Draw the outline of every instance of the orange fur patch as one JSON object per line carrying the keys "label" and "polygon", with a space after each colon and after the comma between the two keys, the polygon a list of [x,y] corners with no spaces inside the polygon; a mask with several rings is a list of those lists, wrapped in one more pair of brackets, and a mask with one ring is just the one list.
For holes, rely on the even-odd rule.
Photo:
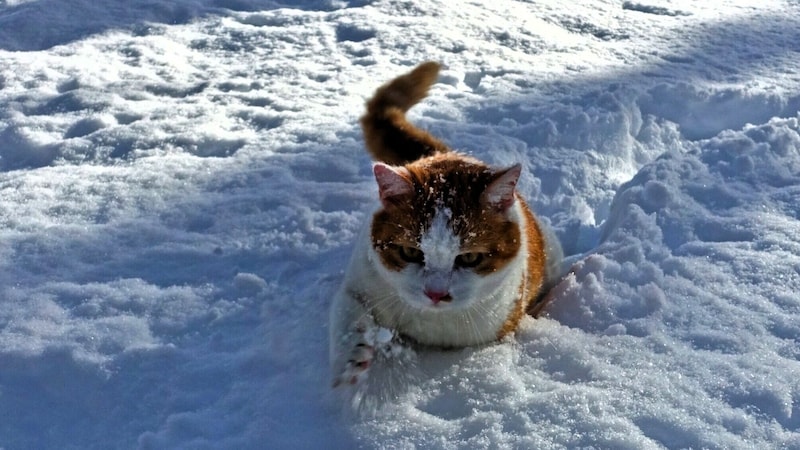
{"label": "orange fur patch", "polygon": [[520,286],[519,297],[511,313],[498,333],[498,339],[516,330],[520,322],[526,313],[536,317],[543,307],[545,302],[539,301],[545,274],[546,256],[544,249],[544,240],[537,221],[529,207],[522,199],[518,198],[525,214],[525,225],[527,241],[527,265],[525,277]]}
{"label": "orange fur patch", "polygon": [[462,252],[478,252],[486,255],[480,263],[472,269],[479,274],[488,274],[503,268],[519,252],[521,243],[519,226],[507,218],[505,214],[492,207],[481,197],[486,188],[496,177],[496,173],[483,163],[473,158],[451,152],[427,157],[405,166],[409,173],[414,192],[397,198],[374,215],[372,227],[373,246],[389,269],[400,270],[408,264],[400,258],[398,246],[418,247],[423,233],[430,227],[435,213],[446,208],[451,213],[450,226],[454,234],[460,238]]}

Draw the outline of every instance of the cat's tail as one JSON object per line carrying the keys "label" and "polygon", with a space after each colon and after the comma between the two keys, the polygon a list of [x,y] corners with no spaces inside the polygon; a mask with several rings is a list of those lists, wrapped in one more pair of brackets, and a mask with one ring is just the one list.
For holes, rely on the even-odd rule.
{"label": "cat's tail", "polygon": [[426,156],[449,151],[446,145],[425,131],[408,122],[405,116],[406,111],[425,97],[431,85],[436,81],[440,67],[437,62],[424,62],[410,72],[396,78],[377,89],[374,95],[367,103],[367,113],[360,119],[367,148],[375,160],[393,165],[402,165]]}

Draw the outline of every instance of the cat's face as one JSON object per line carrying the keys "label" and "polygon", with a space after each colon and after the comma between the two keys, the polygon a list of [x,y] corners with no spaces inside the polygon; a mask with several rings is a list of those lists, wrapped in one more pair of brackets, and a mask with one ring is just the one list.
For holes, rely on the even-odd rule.
{"label": "cat's face", "polygon": [[521,249],[521,234],[519,224],[512,220],[509,213],[515,198],[514,187],[519,177],[520,167],[496,171],[475,160],[454,154],[444,154],[423,159],[402,168],[376,164],[374,168],[383,208],[374,215],[371,232],[372,244],[379,257],[377,263],[381,272],[408,305],[423,309],[459,309],[471,307],[475,301],[489,297],[501,287],[504,270]]}

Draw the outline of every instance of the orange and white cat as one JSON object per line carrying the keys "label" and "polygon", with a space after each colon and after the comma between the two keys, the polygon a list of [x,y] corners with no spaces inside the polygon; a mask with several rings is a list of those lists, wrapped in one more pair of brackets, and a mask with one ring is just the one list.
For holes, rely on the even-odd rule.
{"label": "orange and white cat", "polygon": [[504,168],[492,168],[476,159],[450,150],[444,143],[406,121],[405,111],[424,98],[439,74],[439,64],[428,61],[379,88],[367,104],[367,111],[361,120],[367,148],[376,161],[373,168],[381,204],[357,241],[342,287],[334,299],[331,311],[331,362],[336,384],[358,382],[381,355],[388,357],[398,345],[413,344],[451,348],[494,342],[515,330],[525,314],[536,315],[544,305],[544,289],[557,275],[562,252],[556,239],[549,238],[515,188],[522,170],[519,164]]}

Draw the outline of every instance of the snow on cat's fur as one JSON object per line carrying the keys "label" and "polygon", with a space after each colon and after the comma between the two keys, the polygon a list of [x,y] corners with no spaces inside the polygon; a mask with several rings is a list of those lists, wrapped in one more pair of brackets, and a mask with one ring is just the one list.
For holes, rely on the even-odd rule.
{"label": "snow on cat's fur", "polygon": [[367,112],[361,121],[368,150],[378,162],[373,166],[381,203],[370,225],[358,238],[344,282],[333,303],[331,314],[331,358],[336,384],[359,382],[382,350],[405,342],[437,347],[460,347],[488,343],[513,332],[526,312],[536,315],[543,305],[542,294],[561,254],[557,243],[549,242],[531,211],[515,189],[521,170],[521,165],[500,169],[492,168],[478,160],[452,151],[440,141],[406,121],[405,112],[424,97],[438,75],[439,64],[428,62],[380,87],[367,105]]}

